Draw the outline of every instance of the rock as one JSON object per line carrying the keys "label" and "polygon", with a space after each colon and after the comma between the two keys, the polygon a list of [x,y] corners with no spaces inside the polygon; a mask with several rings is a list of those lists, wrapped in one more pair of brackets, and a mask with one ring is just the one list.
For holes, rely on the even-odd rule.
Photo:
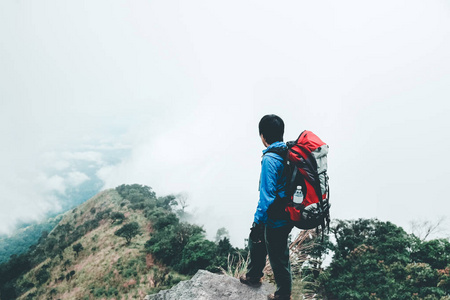
{"label": "rock", "polygon": [[158,294],[148,295],[143,300],[175,300],[179,299],[186,300],[218,300],[222,299],[235,300],[263,300],[267,299],[267,295],[274,292],[275,288],[268,283],[263,283],[262,287],[250,287],[241,283],[238,279],[229,276],[214,274],[204,270],[200,270],[189,280],[180,282],[169,290],[160,291]]}

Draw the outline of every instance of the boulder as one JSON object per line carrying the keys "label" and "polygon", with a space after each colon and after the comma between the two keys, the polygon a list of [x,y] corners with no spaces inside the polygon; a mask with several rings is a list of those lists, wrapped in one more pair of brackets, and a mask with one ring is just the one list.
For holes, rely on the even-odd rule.
{"label": "boulder", "polygon": [[218,300],[222,299],[233,300],[263,300],[267,299],[267,295],[274,292],[275,288],[274,286],[268,283],[264,283],[259,287],[250,287],[241,283],[238,279],[225,275],[219,275],[204,270],[200,270],[189,280],[180,282],[175,286],[168,290],[160,291],[158,294],[148,295],[143,300],[174,300],[178,299],[187,300]]}

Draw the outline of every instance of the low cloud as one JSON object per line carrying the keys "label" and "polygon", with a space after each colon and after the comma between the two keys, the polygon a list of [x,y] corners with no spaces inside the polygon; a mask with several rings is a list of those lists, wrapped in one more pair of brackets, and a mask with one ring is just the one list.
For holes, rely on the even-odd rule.
{"label": "low cloud", "polygon": [[45,191],[52,192],[56,192],[62,194],[64,194],[66,189],[66,185],[65,180],[64,178],[58,175],[54,175],[49,177],[47,177],[43,175],[39,177],[39,180],[42,186],[44,187]]}
{"label": "low cloud", "polygon": [[[85,194],[80,188],[84,187],[90,190],[94,188],[100,189],[96,175],[96,171],[113,163],[106,159],[106,156],[114,157],[113,161],[124,159],[124,152],[115,153],[118,147],[105,147],[94,151],[57,151],[53,150],[40,153],[37,151],[29,152],[27,163],[21,164],[13,160],[4,162],[11,166],[11,173],[1,172],[0,187],[2,191],[0,218],[0,234],[10,233],[20,221],[37,221],[49,214],[60,212],[62,208],[68,208],[73,201],[84,201],[88,199],[77,199]],[[15,152],[10,152],[9,156],[14,156]]]}
{"label": "low cloud", "polygon": [[78,171],[73,171],[68,174],[66,181],[70,186],[75,187],[90,179],[90,177],[83,173]]}
{"label": "low cloud", "polygon": [[83,151],[79,152],[63,152],[61,157],[67,160],[80,160],[85,161],[94,162],[99,165],[103,163],[102,158],[103,157],[102,153],[94,151]]}
{"label": "low cloud", "polygon": [[0,185],[2,192],[0,216],[0,234],[7,234],[11,232],[20,221],[37,221],[49,213],[59,211],[61,207],[59,200],[55,193],[64,193],[65,189],[64,180],[62,177],[55,175],[50,177],[34,172],[26,172],[27,176],[13,177],[8,180],[3,179]]}

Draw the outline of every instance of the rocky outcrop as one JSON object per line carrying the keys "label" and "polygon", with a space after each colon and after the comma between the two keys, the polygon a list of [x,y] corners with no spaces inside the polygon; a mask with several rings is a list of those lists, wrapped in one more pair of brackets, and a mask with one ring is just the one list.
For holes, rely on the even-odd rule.
{"label": "rocky outcrop", "polygon": [[240,283],[238,279],[229,276],[214,274],[204,270],[200,270],[189,280],[180,282],[170,290],[161,291],[157,294],[149,295],[144,298],[146,300],[174,300],[178,299],[189,300],[218,300],[222,299],[233,300],[241,300],[245,299],[250,300],[263,300],[267,299],[267,295],[274,292],[275,288],[271,285],[265,282],[261,287],[250,287]]}

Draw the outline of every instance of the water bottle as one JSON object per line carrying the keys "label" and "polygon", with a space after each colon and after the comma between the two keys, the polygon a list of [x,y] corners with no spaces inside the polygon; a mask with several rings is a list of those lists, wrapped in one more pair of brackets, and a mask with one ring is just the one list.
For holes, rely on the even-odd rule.
{"label": "water bottle", "polygon": [[304,198],[302,190],[302,188],[301,186],[297,186],[296,190],[293,197],[293,202],[297,204],[299,204],[303,202],[303,198]]}

